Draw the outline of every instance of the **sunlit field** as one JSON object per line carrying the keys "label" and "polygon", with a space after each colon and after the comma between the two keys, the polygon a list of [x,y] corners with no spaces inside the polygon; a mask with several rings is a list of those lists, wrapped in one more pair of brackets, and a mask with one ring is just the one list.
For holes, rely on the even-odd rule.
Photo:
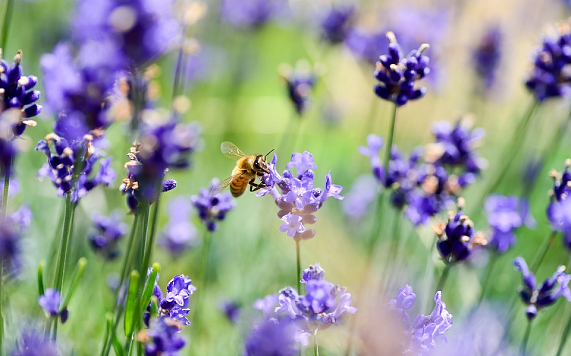
{"label": "sunlit field", "polygon": [[379,356],[571,356],[571,296],[570,283],[571,217],[571,3],[567,0],[427,0],[423,1],[179,0],[3,0],[0,4],[0,197],[0,356],[112,355]]}

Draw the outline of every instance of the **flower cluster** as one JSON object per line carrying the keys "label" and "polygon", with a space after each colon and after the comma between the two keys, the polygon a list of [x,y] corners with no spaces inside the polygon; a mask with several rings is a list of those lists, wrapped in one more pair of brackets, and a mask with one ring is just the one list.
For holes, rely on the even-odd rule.
{"label": "flower cluster", "polygon": [[[184,275],[176,275],[168,282],[165,296],[157,284],[159,277],[157,277],[153,291],[153,298],[156,298],[156,302],[158,306],[159,317],[166,316],[184,325],[190,325],[190,321],[186,317],[190,311],[189,307],[189,299],[196,289],[189,277]],[[151,318],[153,301],[151,301],[144,315],[145,324],[148,325]],[[151,269],[149,269],[149,275]]]}
{"label": "flower cluster", "polygon": [[188,198],[184,197],[180,197],[169,202],[168,211],[169,220],[163,231],[162,236],[159,241],[159,244],[165,248],[171,255],[178,256],[187,249],[196,245],[197,241],[197,231],[195,227],[190,221],[191,210],[192,206]]}
{"label": "flower cluster", "polygon": [[563,242],[568,249],[571,249],[571,199],[568,198],[571,192],[571,174],[570,170],[571,164],[571,159],[567,159],[565,162],[565,167],[563,172],[559,173],[554,170],[550,173],[554,180],[554,184],[553,188],[550,192],[550,196],[551,200],[547,208],[547,216],[551,224],[553,230],[563,232]]}
{"label": "flower cluster", "polygon": [[42,106],[35,103],[40,97],[40,91],[36,90],[31,90],[37,85],[37,77],[33,76],[24,76],[21,64],[22,56],[22,52],[18,51],[15,57],[12,65],[10,65],[4,60],[0,60],[0,96],[2,104],[0,109],[1,113],[10,110],[14,110],[17,114],[12,127],[13,138],[21,136],[24,132],[27,126],[36,126],[36,122],[30,119],[40,114]]}
{"label": "flower cluster", "polygon": [[285,64],[280,67],[280,76],[285,80],[288,96],[292,103],[297,114],[301,115],[309,108],[310,96],[316,81],[316,76],[315,72],[311,70],[308,63],[301,61],[297,63],[297,64],[295,69]]}
{"label": "flower cluster", "polygon": [[9,355],[16,356],[57,356],[61,354],[58,349],[54,341],[52,341],[50,337],[38,330],[30,328],[23,331],[17,344],[19,346]]}
{"label": "flower cluster", "polygon": [[163,183],[164,176],[171,169],[187,168],[190,164],[188,155],[198,149],[199,141],[199,130],[197,126],[192,124],[180,124],[172,120],[166,123],[147,128],[141,133],[140,142],[135,142],[127,155],[130,160],[124,165],[127,170],[127,176],[120,187],[121,192],[127,195],[127,203],[131,211],[135,211],[138,205],[143,202],[149,203],[155,201],[160,191],[166,191],[175,187],[177,183],[169,179]]}
{"label": "flower cluster", "polygon": [[540,102],[550,98],[563,97],[567,97],[571,95],[571,75],[567,69],[571,61],[571,54],[567,49],[571,44],[571,30],[569,25],[562,25],[558,27],[559,33],[555,38],[548,37],[544,37],[542,47],[534,54],[534,67],[525,84],[528,89],[535,97]]}
{"label": "flower cluster", "polygon": [[[76,42],[82,43],[84,47],[93,46],[113,53],[100,53],[94,61],[104,59],[122,62],[125,67],[140,67],[146,64],[151,60],[155,60],[176,44],[180,33],[180,25],[174,16],[173,7],[173,1],[135,0],[122,1],[114,0],[107,0],[99,1],[95,4],[87,0],[78,1],[73,30]],[[105,56],[110,54],[114,56]]]}
{"label": "flower cluster", "polygon": [[395,34],[389,31],[386,35],[389,40],[388,54],[379,56],[379,61],[376,63],[375,78],[381,83],[375,86],[375,91],[376,95],[383,99],[393,102],[398,106],[403,106],[410,100],[415,100],[420,98],[426,93],[426,88],[415,89],[415,82],[425,77],[430,71],[428,67],[429,58],[422,54],[425,50],[429,48],[428,44],[422,44],[419,49],[411,52],[405,58],[402,54],[402,50],[396,39]]}
{"label": "flower cluster", "polygon": [[494,248],[497,252],[502,253],[506,252],[510,247],[514,245],[516,241],[515,230],[525,224],[529,227],[534,226],[535,222],[533,218],[529,213],[529,206],[527,200],[521,200],[514,196],[490,195],[485,202],[485,206],[488,216],[488,222],[492,230],[489,242],[489,246]]}
{"label": "flower cluster", "polygon": [[447,122],[441,122],[434,124],[433,129],[435,136],[435,142],[427,145],[425,149],[417,148],[412,151],[409,157],[404,156],[396,146],[392,147],[386,178],[384,165],[379,156],[383,143],[382,138],[372,134],[368,136],[367,141],[368,145],[358,148],[361,154],[369,157],[373,174],[380,184],[387,189],[391,189],[391,203],[399,210],[405,208],[405,216],[415,225],[426,223],[430,217],[447,208],[464,187],[473,182],[485,166],[485,162],[475,150],[483,134],[482,130],[476,129],[471,131],[471,126],[465,121],[461,120],[454,127]]}
{"label": "flower cluster", "polygon": [[359,177],[354,181],[351,189],[346,195],[342,205],[344,212],[350,219],[357,220],[365,216],[369,210],[370,204],[374,201],[378,185],[377,178],[367,174]]}
{"label": "flower cluster", "polygon": [[501,56],[502,34],[498,27],[491,27],[488,30],[480,40],[473,52],[474,69],[483,86],[482,90],[490,89],[493,85],[495,80],[497,70],[500,63]]}
{"label": "flower cluster", "polygon": [[119,254],[118,243],[123,235],[127,232],[127,225],[122,222],[122,216],[120,212],[115,212],[109,217],[97,214],[92,216],[92,221],[94,228],[88,234],[91,247],[97,252],[107,259],[115,259]]}
{"label": "flower cluster", "polygon": [[150,328],[140,331],[137,340],[145,344],[145,355],[148,356],[173,355],[178,355],[178,353],[186,344],[185,340],[179,334],[182,328],[182,323],[167,316],[162,316],[151,321]]}
{"label": "flower cluster", "polygon": [[217,230],[217,222],[224,220],[226,214],[232,210],[235,206],[235,202],[232,198],[230,193],[226,192],[211,196],[210,192],[218,185],[218,179],[214,178],[210,184],[209,189],[201,188],[198,195],[191,197],[191,202],[197,211],[200,218],[209,232]]}
{"label": "flower cluster", "polygon": [[521,257],[517,257],[513,262],[515,268],[521,272],[522,276],[523,286],[519,287],[518,290],[521,300],[526,304],[526,314],[528,319],[531,320],[535,318],[539,310],[555,303],[559,297],[563,297],[571,302],[571,291],[568,285],[571,280],[571,275],[564,273],[566,266],[560,266],[553,275],[552,277],[547,279],[537,288],[536,279],[533,273],[529,270],[525,260]]}
{"label": "flower cluster", "polygon": [[[305,285],[306,295],[299,295],[292,287],[287,287],[283,289],[276,295],[271,295],[262,300],[258,300],[254,306],[258,309],[264,311],[266,315],[273,315],[277,317],[287,316],[293,320],[302,321],[301,327],[303,331],[310,334],[314,334],[318,329],[321,330],[338,323],[343,314],[347,312],[352,314],[356,313],[357,309],[351,306],[351,294],[346,292],[345,288],[331,283],[324,279],[324,272],[318,264],[303,271],[303,282]],[[276,300],[279,305],[276,307]]]}
{"label": "flower cluster", "polygon": [[332,7],[321,21],[320,26],[322,34],[322,37],[332,44],[342,43],[347,36],[351,28],[355,10],[354,6],[344,6]]}
{"label": "flower cluster", "polygon": [[441,223],[433,227],[438,237],[437,248],[445,263],[450,264],[460,262],[467,259],[471,254],[474,247],[487,245],[487,241],[484,238],[482,233],[474,231],[473,223],[468,216],[463,213],[464,202],[463,198],[458,198],[458,209],[456,213],[450,212],[447,224]]}
{"label": "flower cluster", "polygon": [[298,328],[295,322],[287,318],[277,319],[271,318],[265,320],[254,328],[251,333],[246,339],[245,344],[244,356],[265,356],[269,355],[276,356],[291,356],[298,355],[300,351],[297,345],[296,335]]}
{"label": "flower cluster", "polygon": [[61,309],[61,295],[59,291],[55,289],[49,288],[44,291],[44,294],[39,297],[38,302],[46,314],[52,318],[59,317],[62,323],[64,323],[67,321],[69,314],[68,309],[66,308]]}
{"label": "flower cluster", "polygon": [[312,229],[307,229],[305,225],[315,223],[317,219],[313,214],[320,209],[326,200],[331,197],[340,200],[344,199],[340,194],[343,187],[331,183],[331,171],[325,176],[325,186],[324,190],[314,187],[314,173],[311,169],[316,169],[313,155],[306,151],[302,153],[293,153],[286,167],[288,169],[296,167],[297,175],[286,169],[281,176],[276,169],[277,157],[275,153],[272,161],[268,166],[270,173],[264,175],[261,179],[265,186],[256,195],[261,196],[271,194],[280,210],[277,215],[283,222],[280,231],[297,240],[312,238],[316,232]]}
{"label": "flower cluster", "polygon": [[275,0],[222,0],[220,6],[220,10],[222,19],[233,26],[240,28],[246,28],[257,29],[262,27],[274,16],[281,10],[280,2]]}
{"label": "flower cluster", "polygon": [[[48,161],[38,172],[38,178],[49,177],[57,189],[58,196],[64,196],[70,192],[72,201],[76,202],[94,188],[99,185],[104,185],[109,186],[115,178],[115,173],[110,167],[112,158],[110,157],[101,161],[98,172],[93,174],[97,161],[103,157],[102,153],[95,150],[93,135],[85,135],[81,141],[69,141],[65,138],[53,133],[46,135],[45,141],[39,141],[36,147],[36,151],[42,151],[46,156]],[[53,143],[54,153],[50,147]]]}
{"label": "flower cluster", "polygon": [[446,341],[444,334],[452,327],[452,315],[446,310],[446,306],[441,297],[441,290],[434,295],[435,307],[430,315],[418,315],[411,324],[409,315],[407,311],[413,307],[416,300],[416,296],[411,287],[407,285],[400,289],[396,299],[392,299],[389,303],[389,308],[397,314],[403,323],[404,331],[406,335],[405,339],[409,344],[404,346],[406,347],[405,355],[425,356],[436,347],[436,341],[439,337]]}

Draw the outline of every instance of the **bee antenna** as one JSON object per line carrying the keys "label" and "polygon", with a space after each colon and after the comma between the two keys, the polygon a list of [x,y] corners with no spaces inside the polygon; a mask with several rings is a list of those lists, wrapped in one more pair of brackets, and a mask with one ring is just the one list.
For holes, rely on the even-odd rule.
{"label": "bee antenna", "polygon": [[267,156],[275,150],[275,148],[273,149],[266,154],[265,157],[266,159],[267,157]]}

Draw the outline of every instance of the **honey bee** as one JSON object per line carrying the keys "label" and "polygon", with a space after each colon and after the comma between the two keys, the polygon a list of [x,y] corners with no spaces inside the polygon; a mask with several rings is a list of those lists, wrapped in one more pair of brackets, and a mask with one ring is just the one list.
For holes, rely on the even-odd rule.
{"label": "honey bee", "polygon": [[266,186],[263,182],[256,184],[255,181],[257,177],[262,177],[265,173],[269,173],[266,158],[273,150],[273,149],[265,155],[247,155],[240,150],[235,144],[226,141],[221,143],[221,150],[224,155],[229,158],[236,159],[236,165],[232,172],[232,175],[219,183],[210,190],[210,195],[215,196],[229,186],[232,196],[238,197],[244,193],[249,184],[251,192],[258,190]]}

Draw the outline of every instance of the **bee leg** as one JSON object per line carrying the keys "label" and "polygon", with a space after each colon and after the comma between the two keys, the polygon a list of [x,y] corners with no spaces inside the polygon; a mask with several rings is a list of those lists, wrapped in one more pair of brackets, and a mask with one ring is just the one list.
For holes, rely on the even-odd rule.
{"label": "bee leg", "polygon": [[262,182],[258,184],[254,183],[254,179],[253,179],[249,182],[250,188],[250,192],[254,192],[258,190],[267,186],[266,184],[262,183]]}

